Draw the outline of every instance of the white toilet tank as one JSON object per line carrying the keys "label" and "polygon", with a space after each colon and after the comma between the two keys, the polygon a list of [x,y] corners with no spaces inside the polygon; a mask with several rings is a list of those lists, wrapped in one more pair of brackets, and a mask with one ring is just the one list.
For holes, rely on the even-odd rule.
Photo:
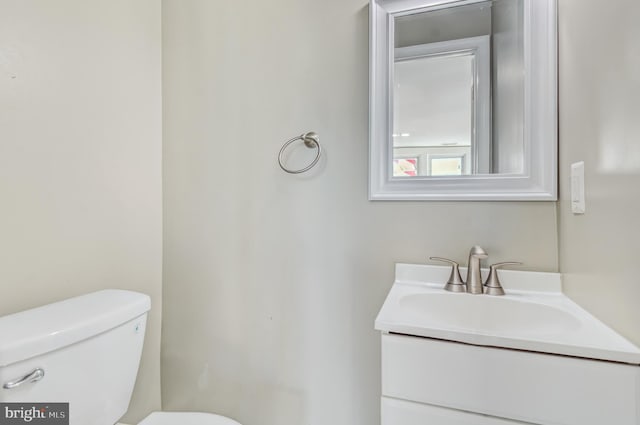
{"label": "white toilet tank", "polygon": [[[143,345],[147,314],[150,308],[150,299],[147,295],[123,290],[103,290],[25,311],[0,318],[0,402],[50,403],[57,402],[69,403],[70,425],[111,425],[117,422],[127,410],[135,382]],[[35,381],[16,385],[19,380],[34,372]]]}

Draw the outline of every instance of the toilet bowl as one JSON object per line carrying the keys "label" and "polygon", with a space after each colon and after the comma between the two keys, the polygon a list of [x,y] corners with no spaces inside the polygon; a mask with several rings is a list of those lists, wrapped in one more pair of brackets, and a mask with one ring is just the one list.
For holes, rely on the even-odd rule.
{"label": "toilet bowl", "polygon": [[137,425],[240,425],[239,423],[231,419],[219,415],[197,412],[154,412]]}
{"label": "toilet bowl", "polygon": [[[126,413],[135,383],[142,351],[147,315],[150,308],[150,299],[147,295],[125,290],[104,290],[47,305],[0,318],[0,403],[69,403],[69,425],[113,425]],[[194,412],[154,412],[137,425],[241,425],[234,420],[214,414]]]}

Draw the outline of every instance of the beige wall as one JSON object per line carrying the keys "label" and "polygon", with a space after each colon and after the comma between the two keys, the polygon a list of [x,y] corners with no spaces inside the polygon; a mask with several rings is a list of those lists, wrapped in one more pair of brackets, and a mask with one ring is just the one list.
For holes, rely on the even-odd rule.
{"label": "beige wall", "polygon": [[[561,199],[559,206],[560,269],[566,274],[565,287],[571,297],[634,342],[640,345],[640,280],[638,272],[638,245],[640,237],[640,102],[640,3],[636,0],[617,0],[608,4],[578,0],[560,0],[560,137]],[[570,163],[585,160],[587,214],[578,217],[571,214],[569,198],[569,183]]]}
{"label": "beige wall", "polygon": [[151,294],[153,305],[138,384],[128,419],[135,423],[143,414],[160,406],[159,369],[161,296],[161,70],[160,3],[155,0],[55,0],[0,0],[0,316],[9,313],[104,288],[125,288]]}
{"label": "beige wall", "polygon": [[[491,253],[490,261],[523,260],[527,269],[557,271],[556,208],[554,203],[499,203],[371,202],[367,201],[368,15],[367,0],[300,1],[286,0],[238,2],[203,0],[164,0],[163,5],[164,53],[163,57],[165,263],[162,368],[164,408],[215,411],[235,417],[245,425],[372,425],[378,422],[380,384],[379,334],[373,330],[373,320],[392,282],[394,262],[425,262],[428,255],[443,255],[466,263],[469,248],[478,242]],[[276,156],[284,141],[307,130],[317,131],[327,152],[322,162],[313,172],[299,176],[286,175],[277,167]]]}

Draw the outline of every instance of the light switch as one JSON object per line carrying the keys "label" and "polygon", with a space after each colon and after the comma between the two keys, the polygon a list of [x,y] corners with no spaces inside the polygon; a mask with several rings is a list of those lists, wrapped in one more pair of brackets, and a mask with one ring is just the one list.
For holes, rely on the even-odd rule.
{"label": "light switch", "polygon": [[573,214],[585,214],[585,192],[584,169],[584,162],[580,161],[571,165],[571,206]]}

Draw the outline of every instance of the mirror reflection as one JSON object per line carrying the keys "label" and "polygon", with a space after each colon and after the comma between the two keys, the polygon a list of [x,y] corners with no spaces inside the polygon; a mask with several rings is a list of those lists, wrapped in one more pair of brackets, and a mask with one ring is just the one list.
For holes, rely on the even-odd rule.
{"label": "mirror reflection", "polygon": [[479,174],[518,174],[523,172],[524,154],[524,49],[523,42],[524,0],[495,0],[394,17],[394,32],[392,78],[392,122],[393,178],[434,176],[457,176]]}

